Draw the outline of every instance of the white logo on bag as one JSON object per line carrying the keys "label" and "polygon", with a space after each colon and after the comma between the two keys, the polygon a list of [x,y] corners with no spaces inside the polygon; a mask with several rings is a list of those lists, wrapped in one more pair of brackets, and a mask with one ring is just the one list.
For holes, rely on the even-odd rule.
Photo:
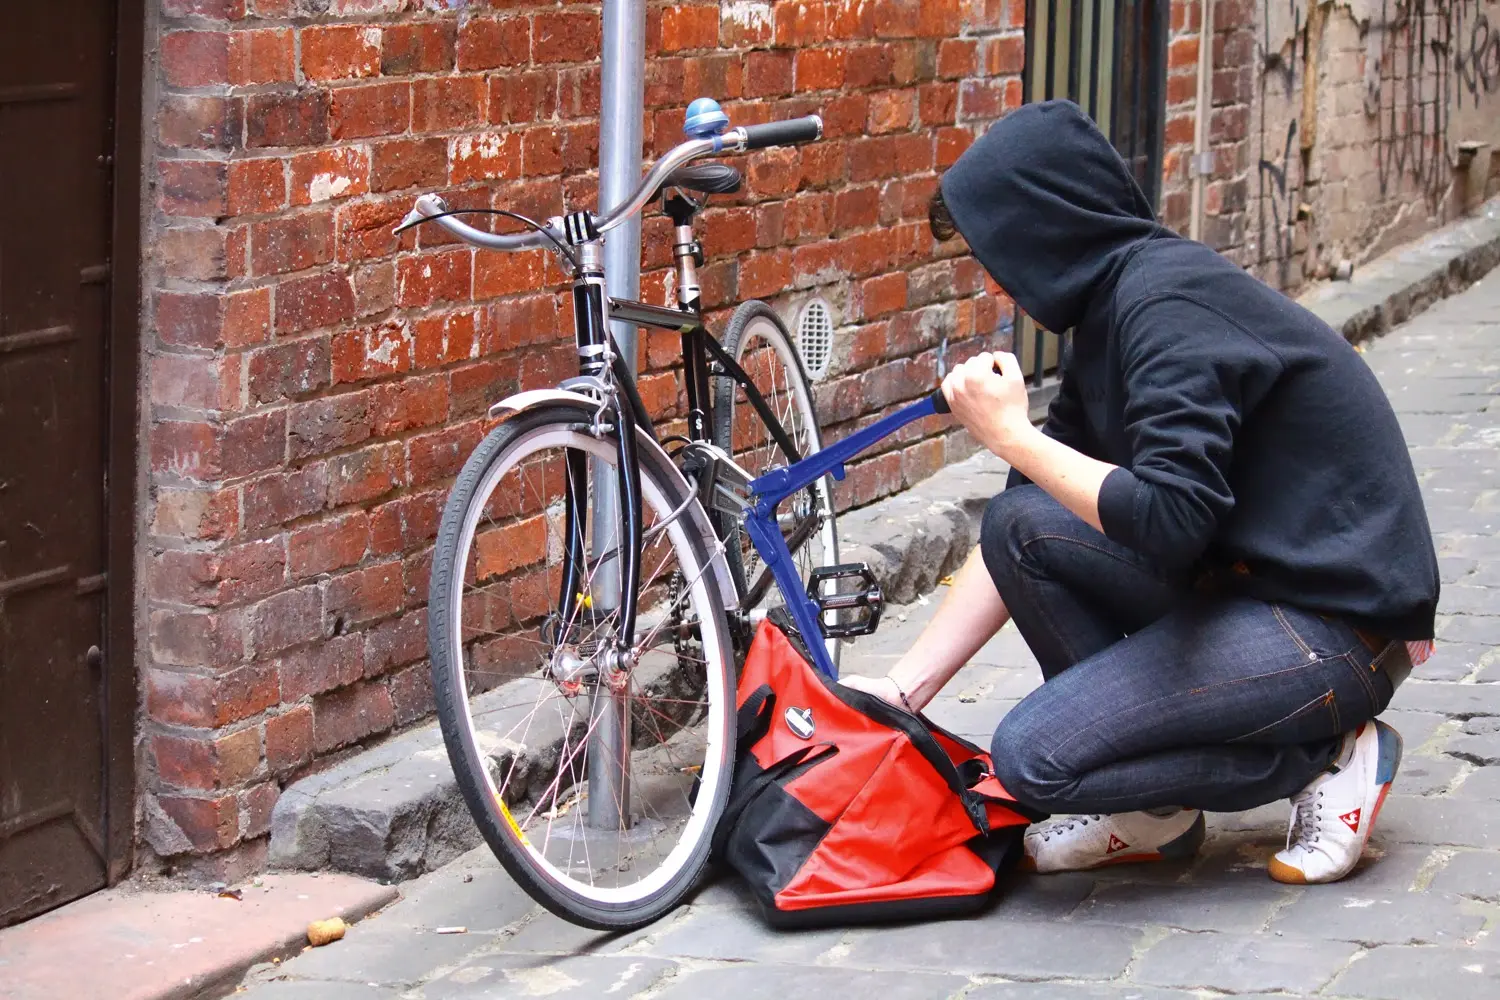
{"label": "white logo on bag", "polygon": [[798,737],[805,740],[811,738],[815,730],[811,708],[803,708],[791,707],[786,710],[784,717],[789,729]]}

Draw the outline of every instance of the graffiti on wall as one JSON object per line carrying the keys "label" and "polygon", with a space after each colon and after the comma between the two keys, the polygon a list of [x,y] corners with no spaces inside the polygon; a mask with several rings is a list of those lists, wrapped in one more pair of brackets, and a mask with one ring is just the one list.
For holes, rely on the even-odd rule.
{"label": "graffiti on wall", "polygon": [[[1294,227],[1307,161],[1297,153],[1311,155],[1317,122],[1300,121],[1297,112],[1309,67],[1316,65],[1321,17],[1341,10],[1357,24],[1364,43],[1364,109],[1381,197],[1418,194],[1435,210],[1447,192],[1451,178],[1450,145],[1456,115],[1476,109],[1500,87],[1500,15],[1492,22],[1494,0],[1344,0],[1308,7],[1316,0],[1262,0],[1258,96],[1262,110],[1256,155],[1258,180],[1257,264],[1274,265],[1283,284],[1290,276]],[[1266,109],[1283,107],[1289,120],[1282,127]],[[1318,108],[1315,100],[1301,104],[1304,119]]]}

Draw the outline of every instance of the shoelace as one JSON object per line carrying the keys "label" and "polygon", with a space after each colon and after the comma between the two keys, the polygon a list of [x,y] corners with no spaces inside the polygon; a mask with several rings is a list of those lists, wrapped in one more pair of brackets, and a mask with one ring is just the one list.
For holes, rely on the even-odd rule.
{"label": "shoelace", "polygon": [[1292,849],[1295,835],[1296,844],[1306,850],[1310,850],[1312,844],[1317,844],[1320,838],[1319,823],[1323,790],[1309,790],[1294,796],[1292,800],[1293,810],[1289,823],[1286,844],[1288,850]]}
{"label": "shoelace", "polygon": [[1086,827],[1090,821],[1102,821],[1103,816],[1098,814],[1083,816],[1076,816],[1066,819],[1051,821],[1040,828],[1039,833],[1044,841],[1049,841],[1053,834],[1061,835],[1063,832],[1070,831],[1079,826]]}

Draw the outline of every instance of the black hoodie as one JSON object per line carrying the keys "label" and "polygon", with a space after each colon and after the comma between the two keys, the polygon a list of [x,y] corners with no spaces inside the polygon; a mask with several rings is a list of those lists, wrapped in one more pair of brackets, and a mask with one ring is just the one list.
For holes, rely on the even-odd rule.
{"label": "black hoodie", "polygon": [[1073,349],[1043,431],[1093,457],[1118,466],[1100,488],[1099,515],[1106,534],[1188,580],[1209,573],[1240,593],[1324,613],[1388,639],[1430,639],[1439,589],[1435,551],[1412,464],[1392,407],[1365,362],[1324,322],[1203,245],[1177,236],[1155,222],[1147,200],[1110,144],[1072,102],[1056,101],[1025,106],[993,125],[942,178],[941,192],[954,221],[981,264],[1027,313],[1052,331],[1074,329]]}

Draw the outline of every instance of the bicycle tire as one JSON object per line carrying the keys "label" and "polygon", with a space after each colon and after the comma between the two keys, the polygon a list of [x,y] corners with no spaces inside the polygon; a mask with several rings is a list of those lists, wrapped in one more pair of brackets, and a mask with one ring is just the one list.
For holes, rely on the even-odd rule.
{"label": "bicycle tire", "polygon": [[[429,651],[438,716],[459,789],[482,835],[505,869],[532,898],[562,918],[592,929],[618,931],[646,925],[670,911],[698,884],[709,860],[712,834],[727,801],[734,757],[734,666],[730,635],[712,557],[717,539],[703,539],[692,517],[679,517],[680,532],[669,523],[662,529],[674,552],[688,551],[697,574],[688,585],[696,597],[697,630],[704,654],[705,697],[718,692],[717,702],[707,706],[704,722],[709,731],[703,769],[691,779],[690,816],[683,830],[696,829],[695,842],[683,849],[677,868],[638,898],[590,898],[549,873],[543,843],[540,862],[535,845],[518,824],[490,772],[493,760],[482,751],[471,711],[464,647],[464,581],[478,517],[485,513],[507,468],[529,469],[520,459],[543,452],[523,450],[546,440],[593,440],[597,458],[615,449],[613,439],[592,435],[593,413],[581,408],[558,404],[524,412],[503,423],[486,436],[459,473],[442,516],[434,553],[429,591]],[[643,433],[640,454],[643,500],[678,511],[691,500],[679,476],[657,466],[667,460],[658,449],[646,447]],[[576,774],[576,750],[560,768],[551,786],[561,786],[564,767]],[[699,793],[705,787],[713,790],[706,800]],[[553,819],[544,815],[550,838]],[[552,682],[544,678],[536,682],[539,689]],[[632,748],[632,759],[648,751]],[[700,799],[707,804],[699,816]]]}
{"label": "bicycle tire", "polygon": [[[784,427],[804,458],[823,447],[809,378],[790,334],[776,312],[764,301],[753,300],[742,303],[733,314],[724,335],[724,350],[742,365],[748,349],[757,339],[764,340],[784,366],[787,380],[783,412],[793,416],[796,426]],[[820,551],[806,553],[813,558],[798,560],[804,585],[811,568],[838,563],[838,539],[831,476],[824,476],[801,494],[782,502],[784,507],[804,497],[809,510],[817,510],[821,520],[818,530]],[[725,375],[717,380],[713,409],[714,443],[735,456],[736,383]],[[746,543],[741,526],[731,523],[725,529],[726,560],[738,593],[745,596],[752,585],[751,574],[757,567],[747,564],[744,554]],[[836,639],[825,639],[830,658],[837,667],[841,643]],[[775,451],[780,464],[788,464],[792,458],[779,446]],[[746,402],[742,409],[749,411],[749,419],[760,424],[760,417]],[[754,476],[768,470],[769,466],[748,469]],[[763,394],[767,387],[756,384]]]}

